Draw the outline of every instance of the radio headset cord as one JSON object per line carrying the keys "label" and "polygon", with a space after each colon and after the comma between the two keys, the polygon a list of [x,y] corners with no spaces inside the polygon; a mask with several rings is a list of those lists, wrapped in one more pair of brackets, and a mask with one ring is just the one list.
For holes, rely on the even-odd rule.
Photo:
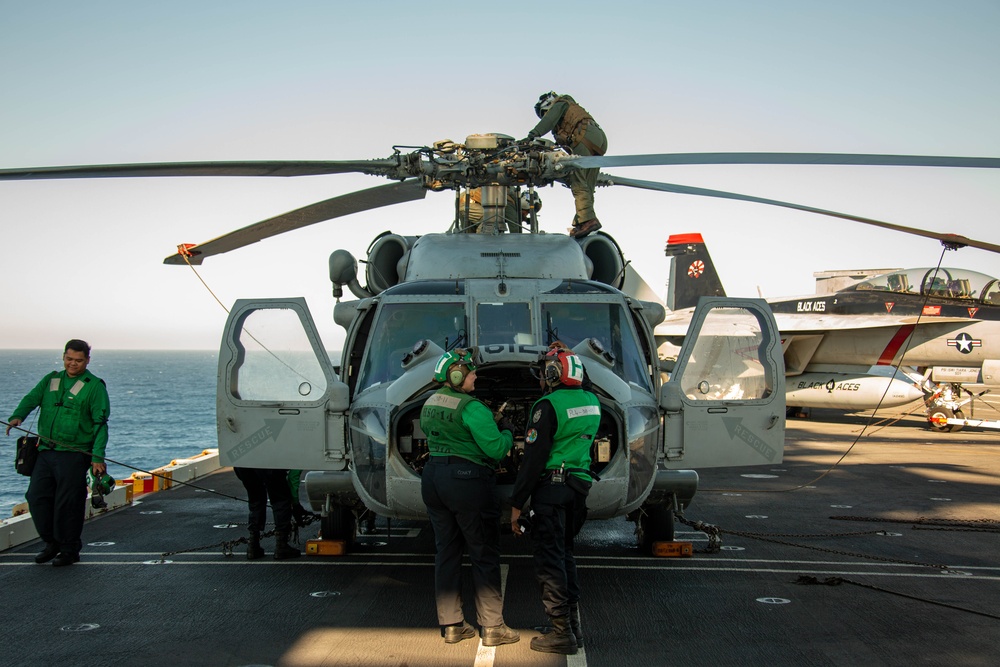
{"label": "radio headset cord", "polygon": [[[194,484],[177,480],[171,480],[171,483],[185,485],[203,491],[241,502],[249,502],[245,499],[226,494]],[[169,479],[164,475],[150,471],[121,462],[105,456],[105,461],[138,472],[151,475],[158,478]],[[91,454],[91,452],[59,441],[55,439],[46,437],[45,441],[61,446],[67,450],[87,454]],[[39,434],[28,429],[22,428],[18,426],[14,426],[5,421],[0,418],[0,424],[22,432],[27,435],[42,438]]]}
{"label": "radio headset cord", "polygon": [[[151,475],[155,478],[170,479],[171,484],[183,485],[201,491],[242,503],[249,504],[247,499],[227,494],[196,484],[170,478],[164,475],[127,464],[105,456],[104,461],[138,472]],[[164,558],[170,555],[216,548],[221,548],[224,556],[231,557],[236,546],[249,543],[246,536],[237,539],[189,549],[165,552],[160,556]],[[306,526],[316,520],[316,515],[307,511],[303,518],[293,521],[293,530],[292,539],[298,542],[298,528]],[[0,425],[22,432],[27,435],[42,438],[39,434],[28,429],[13,425],[0,418]],[[46,438],[47,441],[61,446],[70,451],[76,451],[80,453],[90,454],[90,452],[59,441],[51,438]],[[273,529],[262,534],[263,537],[269,537],[275,534]],[[244,523],[230,525],[248,525]]]}
{"label": "radio headset cord", "polygon": [[[886,382],[886,387],[878,404],[852,442],[836,462],[812,480],[803,483],[796,486],[779,489],[720,489],[706,488],[701,491],[724,493],[782,493],[796,491],[806,488],[822,480],[843,462],[866,433],[875,423],[875,418],[881,404],[890,389],[890,383]],[[899,356],[900,361],[893,367],[897,374],[913,339],[912,331],[919,325],[928,299],[931,294],[927,293],[924,297],[921,313],[913,324],[908,326],[914,327],[908,336]],[[943,249],[936,267],[933,271],[932,276],[936,276],[941,269],[945,251],[957,249],[959,246],[942,241]],[[901,417],[912,412],[899,416]]]}
{"label": "radio headset cord", "polygon": [[[721,550],[721,535],[725,533],[756,539],[768,540],[769,537],[793,537],[791,535],[755,533],[727,530],[706,522],[689,520],[684,515],[675,495],[672,507],[674,516],[682,523],[708,535],[709,543],[704,552],[713,553]],[[705,488],[702,492],[731,493],[784,493],[797,491],[815,484],[827,476],[845,460],[864,435],[867,429],[873,424],[878,407],[876,407],[863,427],[837,461],[815,478],[796,486],[778,489],[721,489]],[[838,533],[827,535],[798,535],[798,537],[832,537],[869,534],[877,534],[881,531],[866,531],[859,533]],[[939,272],[945,251],[956,248],[943,242],[944,248],[934,271],[934,276]],[[913,338],[909,335],[900,355],[900,363],[895,366],[897,372]],[[862,554],[846,554],[846,552],[833,552],[849,555],[880,560],[888,560]],[[797,545],[787,542],[779,542],[783,544],[824,551],[825,549],[803,545]],[[922,565],[928,564],[909,561],[897,561],[911,564]],[[931,567],[946,569],[943,565],[927,565]],[[888,382],[882,400],[888,392],[890,386]],[[920,321],[920,315],[912,326],[916,327]],[[930,294],[926,294],[925,304]]]}
{"label": "radio headset cord", "polygon": [[[231,310],[224,304],[218,296],[201,276],[195,267],[190,261],[192,254],[191,249],[195,244],[181,244],[177,246],[178,253],[197,278],[213,298],[227,314],[231,314]],[[253,335],[251,332],[244,329],[248,336],[279,363],[296,375],[308,382],[313,382],[313,379],[306,376],[283,360]]]}
{"label": "radio headset cord", "polygon": [[[227,314],[231,312],[200,275],[188,258],[192,256],[190,244],[180,244],[178,248],[178,253],[206,289]],[[228,557],[233,556],[233,549],[239,545],[248,543],[248,537],[242,537],[236,540],[224,541],[216,544],[184,550],[163,553],[163,557],[179,553],[198,551],[221,546],[224,555]],[[298,529],[308,525],[319,518],[314,513],[306,511],[294,517],[291,538],[298,543],[299,538]],[[205,487],[171,478],[171,484],[180,484],[191,487],[197,490],[249,504],[247,499],[225,494]],[[248,331],[247,335],[256,342],[277,361],[306,381],[313,381],[282,360]],[[166,479],[166,476],[154,472],[141,469],[104,456],[105,461],[158,478]],[[0,424],[17,430],[31,436],[42,437],[28,429],[14,426],[1,419]],[[90,453],[50,438],[49,442],[55,443],[71,451],[78,451],[82,453]],[[262,537],[268,537],[276,533],[273,529],[262,534]],[[249,525],[247,524],[230,524],[234,525]]]}
{"label": "radio headset cord", "polygon": [[[715,553],[721,549],[721,534],[727,534],[790,546],[874,560],[929,567],[945,571],[950,569],[945,565],[882,557],[861,553],[835,550],[776,539],[785,537],[794,538],[854,536],[870,534],[886,535],[886,531],[866,531],[811,535],[770,533],[757,533],[729,530],[701,521],[687,519],[674,496],[673,513],[678,521],[707,535],[709,539],[707,547],[701,551],[705,553]],[[874,425],[884,428],[886,419],[875,425],[876,407],[849,447],[833,465],[812,480],[796,486],[782,489],[702,489],[706,491],[725,493],[781,493],[801,490],[823,479],[847,457],[869,428]],[[1000,619],[999,616],[900,593],[887,589],[857,582],[841,577],[834,577],[821,581],[815,577],[801,576],[795,583],[806,585],[830,585],[851,584],[916,600],[993,618]],[[932,275],[937,275],[946,251],[960,247],[942,241],[944,248]],[[896,371],[901,367],[913,337],[909,335],[895,367]],[[924,312],[923,306],[916,322],[912,325],[915,330]],[[849,519],[852,517],[829,517],[833,519]],[[925,293],[924,307],[930,295]],[[888,382],[882,399],[889,390]],[[870,519],[875,522],[882,519]]]}

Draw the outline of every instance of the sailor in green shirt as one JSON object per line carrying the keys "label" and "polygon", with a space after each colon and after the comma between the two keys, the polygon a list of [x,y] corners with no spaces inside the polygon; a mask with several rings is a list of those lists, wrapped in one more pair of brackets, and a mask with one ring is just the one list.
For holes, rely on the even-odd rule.
{"label": "sailor in green shirt", "polygon": [[430,457],[422,472],[421,491],[435,535],[435,589],[438,620],[446,643],[453,644],[476,636],[476,629],[464,619],[461,594],[462,548],[467,548],[472,566],[478,621],[482,629],[482,645],[493,646],[517,642],[520,634],[504,624],[499,547],[500,502],[496,494],[495,469],[499,461],[513,446],[512,429],[498,427],[488,406],[471,395],[476,381],[475,351],[458,348],[440,357],[435,369],[434,380],[444,385],[424,403],[419,424],[427,438]]}
{"label": "sailor in green shirt", "polygon": [[64,370],[50,372],[21,400],[8,422],[8,428],[19,426],[35,408],[40,408],[38,428],[39,452],[26,495],[33,523],[47,547],[35,557],[36,564],[51,561],[57,566],[71,565],[79,560],[86,499],[86,474],[89,467],[97,479],[107,471],[104,456],[108,438],[107,422],[110,412],[110,402],[104,382],[86,369],[90,359],[90,347],[84,340],[72,339],[65,345],[63,358]]}
{"label": "sailor in green shirt", "polygon": [[575,537],[583,526],[587,513],[586,499],[594,476],[590,471],[592,445],[600,424],[600,402],[596,396],[583,388],[584,368],[580,358],[560,342],[555,342],[540,360],[540,379],[547,392],[533,405],[525,438],[525,456],[520,465],[511,498],[511,526],[515,534],[522,535],[521,513],[530,500],[533,519],[531,528],[536,576],[541,588],[543,608],[550,619],[551,630],[531,640],[530,647],[536,651],[574,655],[583,644],[579,610],[580,589],[573,550]]}

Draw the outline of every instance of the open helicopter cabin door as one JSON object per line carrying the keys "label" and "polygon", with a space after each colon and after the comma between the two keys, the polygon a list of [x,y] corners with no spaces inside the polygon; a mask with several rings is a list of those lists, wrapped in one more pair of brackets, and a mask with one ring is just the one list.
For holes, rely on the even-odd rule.
{"label": "open helicopter cabin door", "polygon": [[670,379],[661,386],[660,405],[664,412],[664,466],[671,469],[778,464],[783,458],[785,415],[784,368],[778,331],[771,311],[762,299],[700,298]]}
{"label": "open helicopter cabin door", "polygon": [[220,351],[217,396],[217,423],[221,465],[260,468],[322,470],[341,470],[346,469],[345,414],[349,404],[348,387],[334,376],[328,354],[322,344],[303,298],[238,300],[230,313]]}

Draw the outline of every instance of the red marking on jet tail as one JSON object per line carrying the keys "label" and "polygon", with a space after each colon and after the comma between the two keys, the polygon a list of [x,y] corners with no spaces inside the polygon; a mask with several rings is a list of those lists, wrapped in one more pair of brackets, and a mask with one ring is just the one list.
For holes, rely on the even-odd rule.
{"label": "red marking on jet tail", "polygon": [[704,242],[700,233],[687,233],[683,234],[673,234],[668,237],[668,245],[697,244],[703,244]]}
{"label": "red marking on jet tail", "polygon": [[884,349],[876,365],[891,365],[893,360],[905,341],[912,333],[915,327],[913,324],[900,327]]}

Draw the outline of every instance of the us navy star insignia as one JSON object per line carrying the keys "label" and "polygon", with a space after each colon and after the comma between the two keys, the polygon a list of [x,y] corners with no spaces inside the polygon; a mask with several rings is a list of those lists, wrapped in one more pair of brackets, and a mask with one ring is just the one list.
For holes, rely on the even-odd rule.
{"label": "us navy star insignia", "polygon": [[974,348],[982,346],[982,339],[974,339],[966,332],[959,333],[959,335],[952,339],[947,339],[947,344],[954,347],[963,354],[970,354]]}

